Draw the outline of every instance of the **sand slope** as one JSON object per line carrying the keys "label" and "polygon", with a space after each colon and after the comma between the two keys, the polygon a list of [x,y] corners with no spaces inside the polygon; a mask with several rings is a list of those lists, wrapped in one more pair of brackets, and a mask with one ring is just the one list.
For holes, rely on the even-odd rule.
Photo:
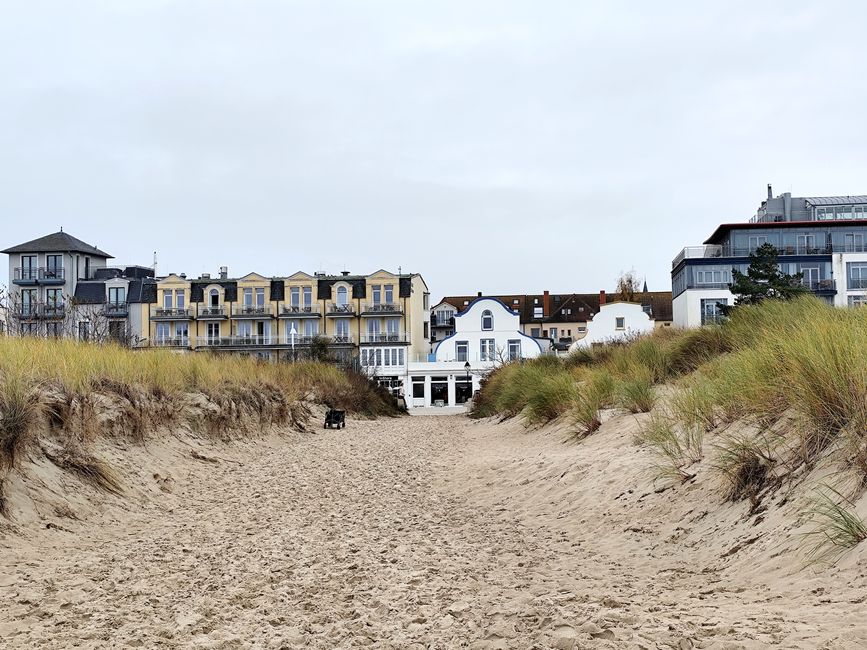
{"label": "sand slope", "polygon": [[269,436],[254,442],[217,447],[182,437],[151,443],[147,449],[107,447],[101,451],[120,467],[128,488],[125,497],[106,496],[47,466],[32,467],[15,485],[17,528],[0,539],[0,638],[11,648],[105,647],[286,648],[380,647],[385,648],[858,648],[866,646],[864,549],[857,549],[828,571],[802,570],[796,556],[799,498],[751,519],[744,504],[722,504],[709,476],[658,494],[646,472],[648,453],[631,444],[634,417],[618,416],[582,444],[564,444],[567,432],[558,425],[527,434],[518,423],[475,423],[460,417],[350,422],[346,430]]}

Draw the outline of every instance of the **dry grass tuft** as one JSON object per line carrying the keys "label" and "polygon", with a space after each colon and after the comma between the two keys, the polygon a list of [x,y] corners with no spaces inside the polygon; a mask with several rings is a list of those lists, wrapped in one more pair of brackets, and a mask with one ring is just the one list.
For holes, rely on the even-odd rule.
{"label": "dry grass tuft", "polygon": [[854,503],[835,489],[825,484],[818,489],[808,514],[815,527],[805,537],[813,543],[807,548],[806,555],[809,562],[833,564],[844,553],[867,539],[867,525],[854,511]]}
{"label": "dry grass tuft", "polygon": [[123,490],[120,479],[113,469],[104,461],[98,458],[81,446],[72,444],[56,451],[43,447],[44,456],[58,467],[74,474],[84,481],[113,494],[121,494]]}
{"label": "dry grass tuft", "polygon": [[724,437],[716,446],[717,454],[713,467],[721,474],[726,485],[725,495],[727,500],[734,501],[749,499],[753,510],[758,506],[760,493],[768,485],[775,462],[770,446],[765,437],[761,436],[754,438],[732,435]]}

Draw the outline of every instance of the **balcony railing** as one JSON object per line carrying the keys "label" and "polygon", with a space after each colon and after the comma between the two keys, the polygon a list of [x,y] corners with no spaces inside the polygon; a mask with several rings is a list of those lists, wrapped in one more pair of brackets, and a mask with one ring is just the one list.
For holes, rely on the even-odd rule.
{"label": "balcony railing", "polygon": [[36,284],[39,276],[39,269],[35,267],[18,267],[14,269],[12,282],[16,284]]}
{"label": "balcony railing", "polygon": [[156,337],[152,339],[152,346],[157,347],[170,347],[174,348],[185,347],[190,347],[190,341],[189,337],[185,337]]}
{"label": "balcony railing", "polygon": [[39,268],[38,273],[40,284],[65,284],[65,269],[61,267],[60,268],[54,267],[48,267],[44,268]]}
{"label": "balcony railing", "polygon": [[282,305],[279,315],[282,318],[318,318],[320,314],[320,308],[318,304],[312,305]]}
{"label": "balcony railing", "polygon": [[184,308],[151,307],[151,315],[153,319],[172,320],[187,320],[192,318],[192,310]]}
{"label": "balcony railing", "polygon": [[391,303],[375,302],[373,303],[366,303],[364,306],[363,313],[376,315],[383,314],[398,314],[403,313],[402,307],[396,303]]}
{"label": "balcony railing", "polygon": [[66,314],[66,304],[45,304],[39,306],[39,317],[44,319],[55,320],[64,318]]}
{"label": "balcony railing", "polygon": [[[196,347],[217,348],[271,346],[291,347],[293,343],[292,337],[288,336],[235,335],[219,337],[199,337],[195,339]],[[293,342],[296,347],[308,346],[318,339],[324,338],[319,335],[296,335]],[[329,344],[335,341],[331,338],[325,338]],[[351,337],[343,337],[350,339],[347,343],[351,343]]]}
{"label": "balcony railing", "polygon": [[365,333],[361,335],[360,343],[365,344],[396,343],[408,343],[409,341],[406,333]]}
{"label": "balcony railing", "polygon": [[232,316],[238,318],[269,318],[272,314],[272,310],[271,306],[258,306],[245,305],[241,306],[235,306],[232,310]]}
{"label": "balcony railing", "polygon": [[104,306],[104,313],[109,318],[125,318],[128,314],[128,304],[125,302],[107,302]]}
{"label": "balcony railing", "polygon": [[431,314],[431,327],[438,328],[454,327],[455,323],[455,319],[454,316],[447,317],[445,316],[440,316],[436,314]]}
{"label": "balcony railing", "polygon": [[[672,269],[686,259],[707,258],[736,258],[741,257],[745,258],[756,251],[756,247],[733,247],[726,245],[704,245],[686,247],[672,260]],[[829,255],[835,252],[857,252],[864,246],[842,245],[835,246],[829,245],[805,245],[794,245],[776,246],[779,256],[798,255]]]}
{"label": "balcony railing", "polygon": [[221,319],[227,317],[227,311],[225,306],[203,306],[199,305],[197,312],[197,318],[202,318],[206,319],[211,318],[216,318]]}
{"label": "balcony railing", "polygon": [[809,280],[804,279],[801,284],[805,287],[814,292],[832,291],[836,291],[836,281],[833,279]]}
{"label": "balcony railing", "polygon": [[350,335],[335,335],[330,338],[330,344],[337,345],[350,345],[354,344],[354,337]]}
{"label": "balcony railing", "polygon": [[345,304],[329,303],[327,314],[330,316],[350,316],[355,314],[356,310],[354,304],[349,303]]}

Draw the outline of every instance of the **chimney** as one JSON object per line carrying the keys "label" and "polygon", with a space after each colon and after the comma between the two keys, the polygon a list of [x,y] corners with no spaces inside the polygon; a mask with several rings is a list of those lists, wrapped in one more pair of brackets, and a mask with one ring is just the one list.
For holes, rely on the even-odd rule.
{"label": "chimney", "polygon": [[478,292],[477,293],[477,297],[482,297],[482,292],[480,291]]}
{"label": "chimney", "polygon": [[204,279],[207,280],[211,279],[210,273],[202,273],[200,277],[200,279]]}
{"label": "chimney", "polygon": [[606,304],[606,294],[605,290],[600,290],[599,297],[599,302],[600,306]]}
{"label": "chimney", "polygon": [[182,279],[186,279],[186,273],[182,273],[178,276]]}
{"label": "chimney", "polygon": [[548,290],[543,291],[543,312],[546,318],[551,314],[550,305],[550,295]]}
{"label": "chimney", "polygon": [[350,275],[350,272],[345,270],[341,272],[341,275],[345,277]]}
{"label": "chimney", "polygon": [[227,280],[228,274],[228,270],[227,266],[221,266],[220,269],[220,279],[223,280]]}
{"label": "chimney", "polygon": [[771,183],[770,185],[769,183],[767,186],[767,197],[769,200],[773,198],[772,187]]}

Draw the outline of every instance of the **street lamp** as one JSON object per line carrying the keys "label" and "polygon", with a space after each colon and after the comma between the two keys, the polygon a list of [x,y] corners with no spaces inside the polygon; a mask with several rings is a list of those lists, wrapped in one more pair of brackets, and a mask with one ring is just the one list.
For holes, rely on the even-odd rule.
{"label": "street lamp", "polygon": [[297,360],[295,353],[295,338],[297,334],[297,331],[293,322],[289,333],[290,335],[290,341],[293,361]]}
{"label": "street lamp", "polygon": [[467,391],[468,389],[467,402],[472,396],[472,386],[470,378],[470,372],[471,366],[468,361],[464,363],[464,368],[466,373]]}

